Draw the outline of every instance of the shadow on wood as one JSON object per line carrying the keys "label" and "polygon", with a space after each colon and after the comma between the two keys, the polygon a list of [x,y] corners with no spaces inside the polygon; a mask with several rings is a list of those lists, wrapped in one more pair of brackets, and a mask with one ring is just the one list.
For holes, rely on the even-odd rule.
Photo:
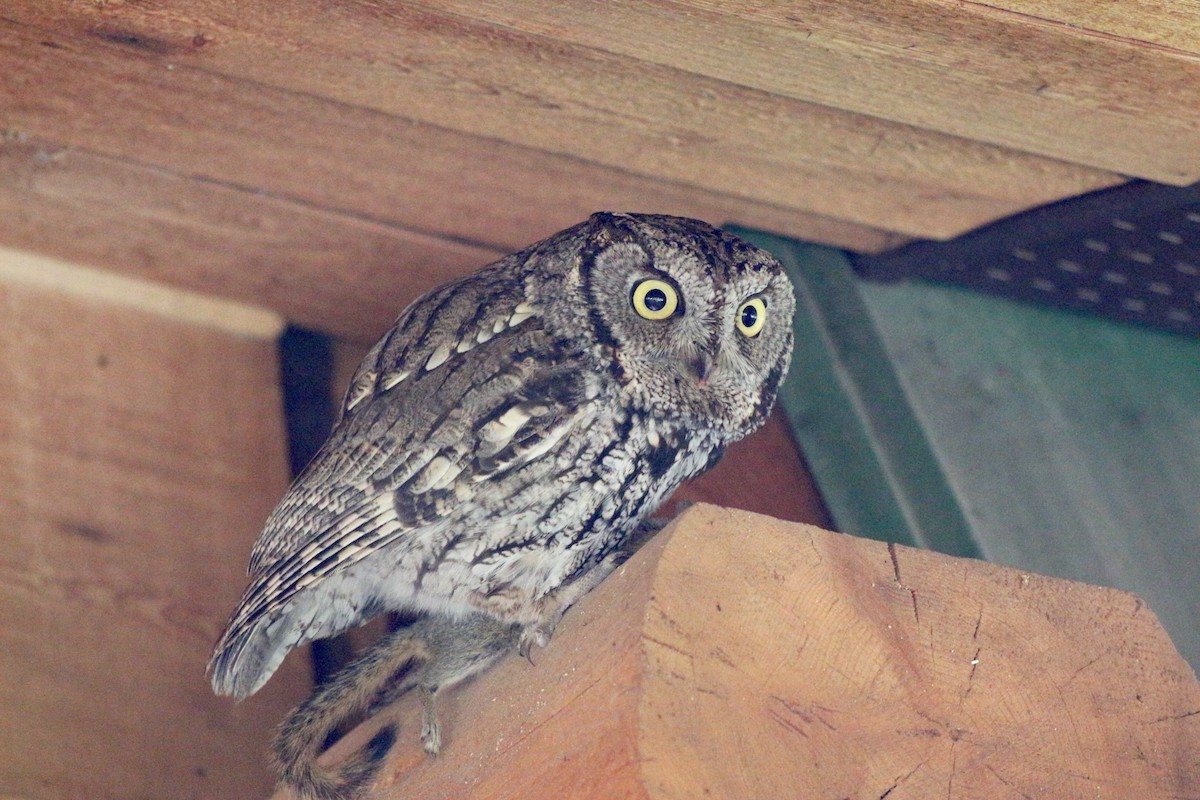
{"label": "shadow on wood", "polygon": [[[511,657],[490,673],[442,699],[446,742],[441,758],[428,759],[419,748],[419,704],[408,697],[383,713],[400,719],[399,739],[368,796],[374,798],[889,798],[1192,798],[1200,796],[1200,685],[1143,601],[1132,594],[822,531],[816,528],[711,506],[691,508],[567,616],[550,646],[535,654],[536,666]],[[355,730],[325,756],[334,762],[365,740],[381,721],[376,718]]]}

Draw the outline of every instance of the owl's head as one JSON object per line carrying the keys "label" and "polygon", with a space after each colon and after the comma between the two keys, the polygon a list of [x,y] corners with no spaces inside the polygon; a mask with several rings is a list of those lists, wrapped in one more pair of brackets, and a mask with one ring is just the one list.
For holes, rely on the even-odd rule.
{"label": "owl's head", "polygon": [[650,413],[713,429],[733,440],[759,427],[769,412],[789,365],[792,348],[794,300],[792,286],[776,257],[735,236],[697,220],[670,216],[598,213],[577,228],[580,248],[571,272],[586,310],[575,318],[598,344],[597,353],[628,395],[629,403]]}

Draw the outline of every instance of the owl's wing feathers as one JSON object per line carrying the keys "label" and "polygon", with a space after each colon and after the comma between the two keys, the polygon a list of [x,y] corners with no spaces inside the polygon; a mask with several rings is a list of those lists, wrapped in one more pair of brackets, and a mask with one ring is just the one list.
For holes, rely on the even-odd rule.
{"label": "owl's wing feathers", "polygon": [[[363,363],[348,393],[343,417],[331,437],[268,520],[251,557],[252,582],[217,646],[210,667],[216,691],[241,697],[252,693],[268,678],[289,650],[310,639],[337,633],[378,612],[362,598],[344,597],[330,578],[379,550],[395,545],[421,547],[451,511],[472,503],[476,490],[494,477],[538,460],[579,423],[589,380],[570,353],[555,359],[521,358],[523,352],[546,352],[547,336],[537,321],[537,308],[522,297],[492,297],[491,314],[472,313],[467,325],[423,320],[422,310],[439,301],[434,294],[408,312]],[[330,602],[308,602],[301,594],[320,588]],[[491,357],[502,347],[509,357]]]}
{"label": "owl's wing feathers", "polygon": [[[311,538],[311,532],[297,529],[291,524],[272,526],[289,502],[306,509],[315,500],[300,493],[306,484],[315,498],[337,509],[348,507],[350,498],[337,495],[334,487],[342,486],[365,474],[393,470],[396,463],[420,457],[411,450],[411,442],[421,442],[426,430],[419,430],[410,416],[437,407],[453,414],[462,407],[438,389],[469,360],[451,357],[471,353],[503,331],[518,332],[517,326],[536,315],[537,308],[525,293],[522,282],[505,269],[512,256],[476,274],[445,285],[421,297],[403,311],[391,329],[371,348],[350,380],[336,430],[298,479],[253,547],[248,572],[255,576]],[[458,380],[465,392],[471,382]]]}

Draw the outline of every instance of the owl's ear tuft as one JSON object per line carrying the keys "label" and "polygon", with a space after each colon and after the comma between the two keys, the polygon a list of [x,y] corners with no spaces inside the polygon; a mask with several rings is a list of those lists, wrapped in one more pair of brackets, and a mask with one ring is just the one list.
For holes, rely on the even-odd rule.
{"label": "owl's ear tuft", "polygon": [[597,240],[606,244],[608,243],[636,238],[637,234],[635,227],[636,220],[633,215],[627,213],[602,211],[591,215],[588,221],[593,230],[593,235]]}
{"label": "owl's ear tuft", "polygon": [[631,215],[622,212],[600,211],[592,214],[589,220],[593,224],[605,226],[613,226],[621,219],[629,219]]}

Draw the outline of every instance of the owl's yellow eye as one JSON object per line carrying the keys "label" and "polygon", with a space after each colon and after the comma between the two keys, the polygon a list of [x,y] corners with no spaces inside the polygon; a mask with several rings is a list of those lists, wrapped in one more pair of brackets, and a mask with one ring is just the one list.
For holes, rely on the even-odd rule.
{"label": "owl's yellow eye", "polygon": [[679,300],[678,293],[675,287],[664,281],[656,279],[647,279],[641,281],[634,286],[631,297],[631,302],[634,309],[641,317],[650,320],[664,320],[673,315],[679,307]]}
{"label": "owl's yellow eye", "polygon": [[760,332],[766,322],[766,309],[764,301],[760,298],[756,297],[748,300],[738,309],[736,323],[738,330],[748,337],[754,337]]}

